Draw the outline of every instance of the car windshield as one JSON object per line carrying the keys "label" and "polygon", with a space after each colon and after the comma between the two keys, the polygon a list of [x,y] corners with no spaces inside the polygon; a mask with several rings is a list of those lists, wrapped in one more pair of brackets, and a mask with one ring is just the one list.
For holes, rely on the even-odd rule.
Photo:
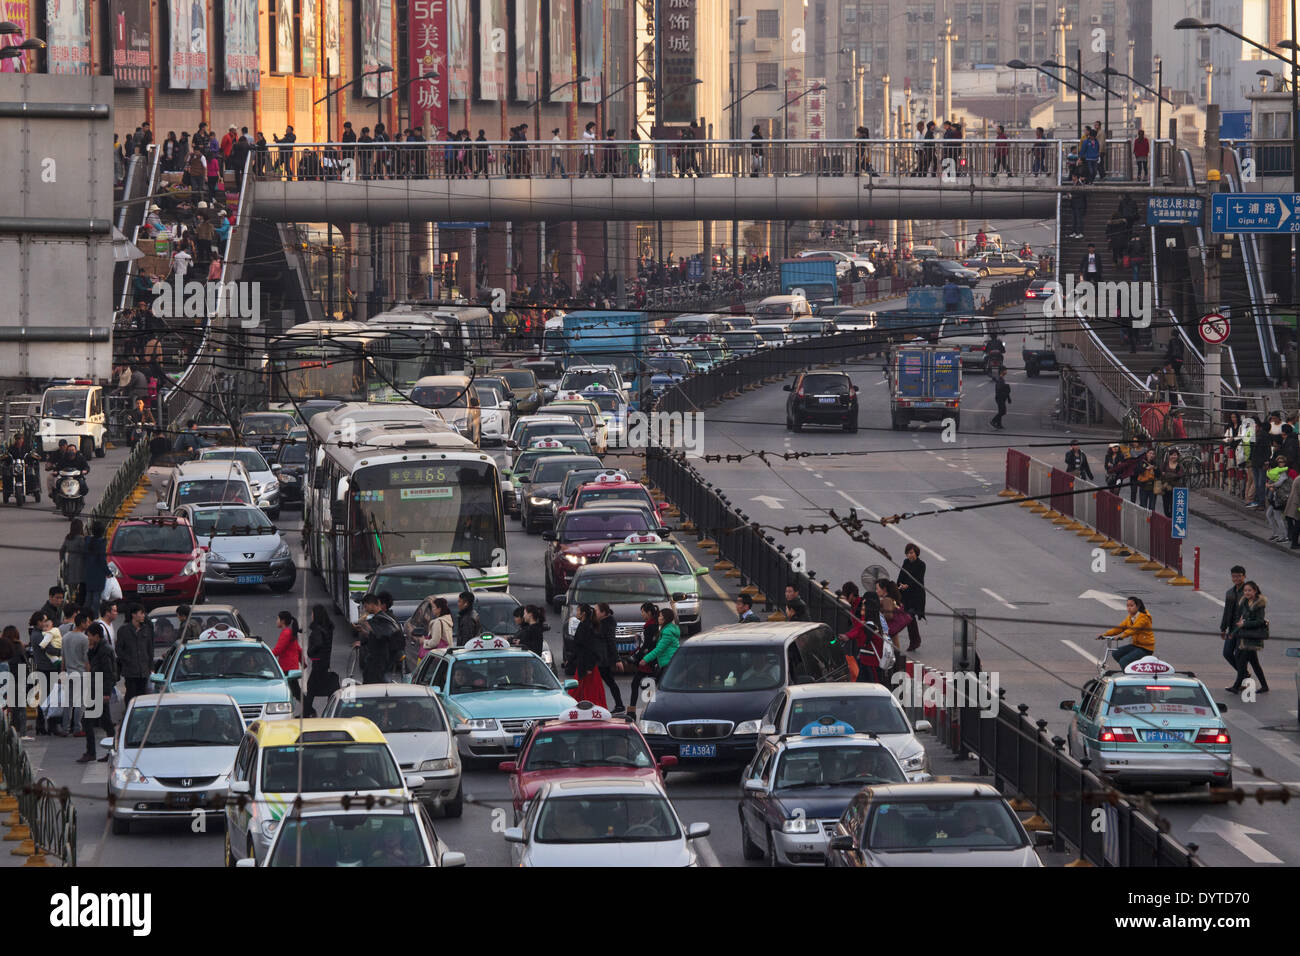
{"label": "car windshield", "polygon": [[599,727],[582,730],[568,728],[540,730],[535,736],[521,770],[534,771],[559,768],[596,767],[647,768],[654,766],[654,761],[640,735],[630,728]]}
{"label": "car windshield", "polygon": [[781,685],[784,670],[781,649],[774,647],[696,644],[685,642],[673,657],[660,685],[664,691],[698,692],[703,691],[752,691],[774,689]]}
{"label": "car windshield", "polygon": [[272,867],[425,867],[429,862],[415,817],[408,814],[367,814],[355,812],[287,819],[268,864]]}
{"label": "car windshield", "polygon": [[283,415],[266,415],[264,416],[246,416],[241,423],[241,432],[248,436],[279,436],[286,435],[296,424],[291,416]]}
{"label": "car windshield", "polygon": [[569,542],[589,540],[621,540],[632,534],[643,534],[651,530],[647,514],[640,512],[595,513],[580,511],[571,511],[563,515],[557,537],[562,541]]}
{"label": "car windshield", "polygon": [[617,396],[610,394],[596,394],[588,396],[587,400],[593,402],[601,412],[617,412],[622,404],[620,400]]}
{"label": "car windshield", "polygon": [[180,653],[172,672],[171,683],[195,681],[238,679],[245,680],[278,681],[283,680],[283,674],[269,648],[263,643],[251,643],[235,647],[204,647],[190,644]]}
{"label": "car windshield", "polygon": [[298,441],[290,441],[282,447],[278,459],[280,464],[301,464],[306,463],[308,455],[307,443]]}
{"label": "car windshield", "polygon": [[561,490],[562,500],[567,500],[574,490],[582,485],[590,482],[603,472],[604,468],[593,468],[591,469],[575,469],[566,474]]}
{"label": "car windshield", "polygon": [[677,335],[705,333],[709,331],[709,321],[702,319],[675,319],[670,324],[670,332]]}
{"label": "car windshield", "polygon": [[599,503],[608,503],[613,501],[628,502],[639,504],[650,503],[649,494],[641,487],[591,488],[581,490],[575,502],[575,508],[580,508]]}
{"label": "car windshield", "polygon": [[611,562],[644,562],[655,565],[663,575],[691,575],[693,572],[682,554],[674,548],[660,548],[656,549],[621,549],[611,552],[607,560]]}
{"label": "car windshield", "polygon": [[184,636],[181,632],[181,625],[179,617],[176,613],[153,613],[148,618],[153,628],[155,647],[167,647],[182,637],[191,638],[212,626],[224,624],[231,628],[245,632],[235,615],[227,611],[210,612],[201,608],[187,620]]}
{"label": "car windshield", "polygon": [[535,377],[531,371],[521,370],[499,369],[494,373],[506,381],[511,389],[517,390],[534,389],[536,385]]}
{"label": "car windshield", "polygon": [[230,704],[178,704],[161,707],[139,706],[133,708],[124,735],[124,748],[226,746],[234,748],[239,745],[244,729],[238,709]]}
{"label": "car windshield", "polygon": [[499,655],[456,658],[451,671],[450,689],[451,695],[463,695],[483,692],[522,689],[558,690],[560,686],[549,668],[537,656],[517,654]]}
{"label": "car windshield", "polygon": [[713,359],[709,352],[702,348],[689,348],[681,350],[684,355],[692,360],[698,365],[707,365],[712,364]]}
{"label": "car windshield", "polygon": [[592,414],[588,411],[574,408],[574,409],[562,407],[551,407],[545,410],[549,414],[563,415],[572,419],[578,424],[580,428],[587,429],[594,427],[594,420]]}
{"label": "car windshield", "polygon": [[805,393],[816,395],[847,395],[851,393],[851,383],[848,378],[838,375],[825,375],[809,374],[803,379],[802,388]]}
{"label": "car windshield", "polygon": [[481,404],[492,406],[509,403],[503,389],[494,383],[487,383],[479,382],[474,385],[474,391]]}
{"label": "car windshield", "polygon": [[190,513],[195,534],[199,536],[222,535],[229,535],[242,533],[267,534],[273,533],[275,529],[271,521],[260,509],[252,507],[240,508],[196,509]]}
{"label": "car windshield", "polygon": [[787,302],[764,302],[759,304],[755,311],[756,315],[771,315],[790,316],[796,314],[794,303],[786,301]]}
{"label": "car windshield", "polygon": [[43,417],[82,419],[86,413],[87,389],[72,389],[70,390],[50,390],[45,393],[42,404],[42,413]]}
{"label": "car windshield", "polygon": [[570,420],[561,422],[548,422],[526,423],[522,425],[518,433],[517,443],[526,446],[534,440],[550,436],[578,436],[582,435],[581,428],[574,422]]}
{"label": "car windshield", "polygon": [[736,345],[744,347],[752,345],[761,341],[755,333],[748,331],[735,331],[721,333],[728,345]]}
{"label": "car windshield", "polygon": [[497,635],[513,634],[516,628],[513,616],[514,609],[520,606],[519,602],[513,599],[509,600],[486,601],[480,597],[475,603],[475,610],[478,614],[483,633]]}
{"label": "car windshield", "polygon": [[983,337],[987,334],[982,320],[968,317],[949,317],[944,319],[941,336],[973,335]]}
{"label": "car windshield", "polygon": [[431,595],[458,594],[467,589],[466,580],[458,568],[446,566],[441,567],[431,566],[417,571],[405,572],[379,572],[369,585],[369,591],[376,594],[387,591],[395,601],[420,601]]}
{"label": "car windshield", "polygon": [[237,450],[217,449],[203,452],[200,460],[238,460],[250,474],[270,470],[264,457],[258,452],[252,449],[244,450]]}
{"label": "car windshield", "polygon": [[690,370],[689,366],[685,360],[679,357],[671,356],[649,358],[648,364],[653,368],[672,374],[689,374]]}
{"label": "car windshield", "polygon": [[246,504],[251,504],[248,486],[242,477],[232,476],[228,479],[211,479],[183,480],[177,485],[176,504],[224,502]]}
{"label": "car windshield", "polygon": [[143,554],[191,554],[196,546],[189,526],[180,524],[161,525],[120,525],[114,535],[109,551],[114,555]]}
{"label": "car windshield", "polygon": [[[561,456],[554,456],[536,462],[531,473],[531,477],[534,482],[558,482],[563,480],[565,476],[576,467],[581,467],[589,464],[588,460]],[[593,459],[594,463],[598,465],[599,461]]]}
{"label": "car windshield", "polygon": [[467,407],[467,394],[470,389],[460,386],[416,386],[410,393],[411,400],[418,405],[431,408],[441,408],[450,407],[463,408]]}
{"label": "car windshield", "polygon": [[290,746],[268,747],[264,750],[261,790],[265,793],[296,793],[385,790],[402,790],[404,785],[398,768],[385,743],[332,742]]}
{"label": "car windshield", "polygon": [[418,695],[387,697],[350,697],[343,695],[334,716],[341,718],[362,717],[369,719],[385,734],[395,733],[438,732],[447,729],[435,699],[426,695]]}
{"label": "car windshield", "polygon": [[823,326],[823,320],[819,319],[812,319],[804,320],[800,319],[792,323],[790,327],[790,332],[805,333],[821,333]]}
{"label": "car windshield", "polygon": [[830,716],[849,725],[859,733],[890,734],[910,733],[906,720],[894,698],[883,696],[868,696],[854,695],[838,696],[828,695],[811,698],[800,698],[791,702],[788,723],[789,732],[798,733],[801,729],[825,716]]}
{"label": "car windshield", "polygon": [[838,786],[863,786],[882,783],[907,783],[906,777],[888,748],[880,745],[875,746],[847,745],[805,747],[786,750],[778,763],[774,785],[775,789],[789,789]]}
{"label": "car windshield", "polygon": [[593,573],[580,575],[574,586],[574,599],[576,604],[623,603],[666,602],[671,599],[660,578],[652,574],[603,574]]}
{"label": "car windshield", "polygon": [[662,795],[603,794],[596,795],[550,797],[540,807],[534,839],[539,843],[568,844],[614,842],[657,842],[680,839],[681,831],[668,800]]}
{"label": "car windshield", "polygon": [[1205,689],[1199,685],[1167,684],[1154,682],[1149,684],[1139,683],[1125,683],[1114,685],[1108,704],[1111,713],[1147,714],[1160,713],[1212,716],[1214,712]]}
{"label": "car windshield", "polygon": [[729,316],[726,320],[733,330],[751,329],[754,325],[754,321],[751,317],[743,316]]}
{"label": "car windshield", "polygon": [[868,822],[865,844],[871,850],[911,852],[963,848],[1009,849],[1023,847],[1025,843],[1012,815],[1001,799],[984,798],[936,801],[883,803],[875,807]]}
{"label": "car windshield", "polygon": [[571,457],[575,454],[570,443],[578,440],[577,438],[566,436],[565,441],[565,447],[560,449],[530,449],[520,454],[515,463],[514,473],[520,476],[531,475],[533,469],[539,461],[548,458]]}
{"label": "car windshield", "polygon": [[611,388],[617,387],[616,376],[614,372],[606,370],[588,371],[576,371],[570,370],[563,376],[560,387],[561,391],[580,390],[592,384],[597,384]]}

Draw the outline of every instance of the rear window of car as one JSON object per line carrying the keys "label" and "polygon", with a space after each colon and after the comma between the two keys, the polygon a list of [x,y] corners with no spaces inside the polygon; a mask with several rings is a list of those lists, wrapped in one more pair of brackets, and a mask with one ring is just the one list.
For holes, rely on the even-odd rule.
{"label": "rear window of car", "polygon": [[827,394],[842,395],[849,394],[851,390],[851,383],[847,377],[839,375],[807,375],[803,382],[803,388],[806,393],[815,394]]}
{"label": "rear window of car", "polygon": [[498,370],[497,374],[507,382],[512,389],[518,389],[531,388],[535,387],[535,379],[532,371],[524,370]]}
{"label": "rear window of car", "polygon": [[190,554],[195,546],[191,531],[188,525],[121,525],[117,530],[113,538],[110,550],[114,555],[139,554]]}
{"label": "rear window of car", "polygon": [[1213,714],[1211,702],[1204,688],[1198,685],[1172,684],[1154,680],[1148,683],[1120,683],[1113,687],[1108,703],[1109,713],[1150,714],[1154,713],[1185,714],[1191,716],[1208,716]]}

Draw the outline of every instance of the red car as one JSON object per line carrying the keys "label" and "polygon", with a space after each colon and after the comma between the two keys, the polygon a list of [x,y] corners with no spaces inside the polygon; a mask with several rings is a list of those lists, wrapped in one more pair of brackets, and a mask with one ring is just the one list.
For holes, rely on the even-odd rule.
{"label": "red car", "polygon": [[594,481],[582,484],[572,492],[569,499],[558,511],[578,510],[595,505],[622,505],[631,503],[644,504],[660,524],[659,513],[667,510],[671,505],[666,502],[656,504],[645,487],[641,483],[625,479],[618,480],[602,475]]}
{"label": "red car", "polygon": [[202,595],[203,555],[188,521],[175,516],[128,517],[119,523],[107,548],[109,571],[119,581],[125,602],[137,601],[146,606],[171,605],[183,603],[199,604]]}
{"label": "red car", "polygon": [[629,504],[621,506],[609,505],[591,506],[558,514],[555,529],[543,532],[542,537],[548,542],[545,566],[545,589],[547,602],[553,604],[556,598],[566,593],[573,574],[577,568],[589,562],[596,562],[607,545],[612,542],[622,542],[630,535],[665,534],[655,517],[642,506]]}
{"label": "red car", "polygon": [[633,722],[611,718],[609,711],[583,701],[557,718],[536,724],[523,745],[516,760],[498,764],[500,771],[510,774],[510,785],[516,823],[522,817],[526,806],[546,782],[558,779],[590,777],[594,774],[604,777],[656,777],[662,785],[665,771],[677,765],[677,757],[666,755],[656,762],[646,740]]}

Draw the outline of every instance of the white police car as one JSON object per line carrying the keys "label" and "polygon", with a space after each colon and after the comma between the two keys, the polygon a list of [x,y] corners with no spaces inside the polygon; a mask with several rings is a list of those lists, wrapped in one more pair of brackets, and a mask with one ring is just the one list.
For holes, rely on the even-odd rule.
{"label": "white police car", "polygon": [[824,865],[828,840],[849,802],[866,786],[907,782],[907,776],[891,751],[877,736],[857,733],[851,725],[829,716],[805,725],[798,733],[760,739],[756,755],[744,772],[739,808],[742,854],[747,861],[765,857],[774,865]]}

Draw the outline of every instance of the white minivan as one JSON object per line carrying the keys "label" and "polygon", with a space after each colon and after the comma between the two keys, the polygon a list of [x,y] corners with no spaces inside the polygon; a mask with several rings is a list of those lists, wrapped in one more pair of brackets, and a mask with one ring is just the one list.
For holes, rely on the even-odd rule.
{"label": "white minivan", "polygon": [[77,445],[82,455],[89,459],[92,454],[97,457],[104,457],[107,429],[103,387],[84,381],[77,381],[69,384],[53,386],[45,390],[42,400],[40,428],[38,438],[41,452],[48,454],[56,449],[59,441],[64,440]]}

